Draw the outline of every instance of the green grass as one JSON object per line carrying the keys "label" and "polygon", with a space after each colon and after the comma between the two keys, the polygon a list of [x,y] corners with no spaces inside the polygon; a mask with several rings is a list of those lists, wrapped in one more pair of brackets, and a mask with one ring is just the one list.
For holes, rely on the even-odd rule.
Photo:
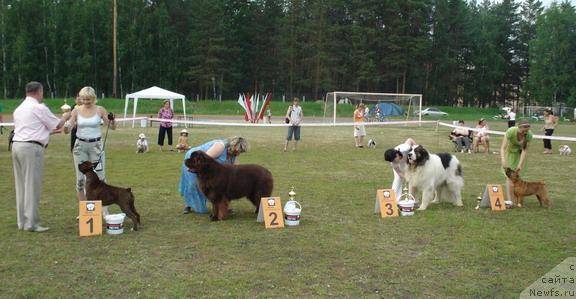
{"label": "green grass", "polygon": [[[251,142],[251,150],[240,157],[240,163],[258,163],[270,169],[275,178],[274,194],[286,201],[291,186],[296,187],[296,198],[303,206],[301,226],[276,230],[265,230],[263,224],[256,223],[253,208],[247,200],[234,201],[231,206],[237,212],[230,220],[210,223],[207,215],[181,215],[183,204],[177,190],[182,154],[154,150],[141,156],[134,153],[137,134],[141,131],[154,140],[157,128],[110,131],[107,143],[107,172],[109,184],[132,187],[136,198],[136,207],[142,216],[143,228],[137,232],[128,231],[118,236],[78,237],[76,219],[78,207],[75,197],[72,158],[68,148],[69,136],[54,135],[46,152],[44,188],[40,208],[41,220],[52,229],[40,235],[16,230],[15,200],[11,158],[6,149],[5,134],[0,140],[0,194],[0,297],[277,297],[475,297],[516,297],[527,286],[566,258],[576,255],[576,243],[571,173],[576,171],[574,156],[542,155],[542,141],[533,141],[528,157],[526,180],[545,180],[554,205],[549,209],[540,209],[534,197],[526,198],[527,208],[496,213],[489,210],[475,210],[475,198],[487,183],[503,183],[498,155],[457,154],[463,166],[465,181],[463,193],[465,207],[459,208],[446,204],[434,205],[412,217],[382,219],[373,213],[376,189],[389,187],[393,178],[389,165],[383,159],[383,151],[411,137],[434,152],[449,151],[453,146],[447,141],[448,129],[431,127],[368,127],[368,134],[378,142],[378,149],[357,149],[353,147],[352,128],[302,128],[302,143],[296,152],[281,152],[285,130],[280,128],[193,127],[190,141],[195,145],[220,136],[243,135]],[[561,125],[556,135],[574,135],[576,130],[573,125]],[[489,123],[493,129],[503,129],[503,123]],[[501,140],[493,135],[492,150]]]}
{"label": "green grass", "polygon": [[[227,100],[222,102],[214,101],[186,101],[187,113],[194,115],[233,115],[244,116],[243,110],[235,100]],[[506,122],[503,120],[494,121],[492,117],[503,112],[495,108],[490,108],[486,109],[482,108],[439,106],[434,106],[450,114],[446,117],[428,116],[423,117],[424,120],[457,120],[462,119],[473,123],[482,117],[496,122]],[[143,115],[156,115],[162,104],[160,100],[140,99],[138,105],[138,114]],[[324,104],[320,102],[301,102],[305,116],[310,117],[324,117]],[[98,104],[119,115],[123,115],[125,103],[123,99],[116,99],[106,98],[98,100]],[[270,106],[273,115],[273,119],[280,119],[285,115],[287,108],[291,102],[271,101]],[[338,105],[337,114],[338,117],[348,117],[352,119],[354,109],[354,105]],[[4,114],[12,113],[14,109],[18,106],[21,100],[0,100],[0,105],[3,105]],[[60,106],[64,103],[64,99],[45,99],[45,102],[53,113],[60,113]],[[179,101],[175,101],[175,111],[178,115],[183,113],[182,105]],[[129,114],[131,115],[134,101],[130,101]],[[406,117],[392,117],[391,120],[404,120]],[[410,115],[410,120],[417,120],[417,116]],[[66,99],[69,104],[73,103],[72,99]]]}

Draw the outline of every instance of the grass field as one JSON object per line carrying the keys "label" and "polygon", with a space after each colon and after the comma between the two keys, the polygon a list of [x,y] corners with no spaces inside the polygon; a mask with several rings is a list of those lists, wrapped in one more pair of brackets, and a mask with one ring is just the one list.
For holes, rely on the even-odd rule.
{"label": "grass field", "polygon": [[[187,114],[196,115],[243,115],[244,113],[239,104],[234,100],[220,101],[186,101]],[[448,113],[450,117],[444,117],[444,119],[451,119],[478,120],[480,116],[489,119],[496,115],[503,112],[495,108],[490,109],[434,106]],[[137,113],[147,115],[156,115],[161,106],[162,102],[158,100],[140,99]],[[324,104],[320,102],[301,102],[306,117],[324,117]],[[124,99],[98,99],[98,104],[119,115],[123,115],[124,109]],[[281,119],[285,114],[290,102],[270,101],[270,107],[274,119]],[[0,100],[0,105],[3,105],[4,114],[9,114],[18,106],[21,100]],[[354,105],[338,105],[337,117],[352,117],[354,109]],[[45,102],[53,113],[60,113],[60,106],[64,103],[64,99],[45,99]],[[183,114],[182,104],[179,101],[175,101],[174,107],[176,114]],[[130,101],[129,112],[129,116],[132,113],[133,101]],[[439,117],[423,117],[426,119],[436,119]],[[417,116],[409,115],[412,119],[416,120]],[[68,98],[67,103],[72,104],[72,100]]]}
{"label": "grass field", "polygon": [[[220,136],[243,135],[251,142],[251,150],[240,157],[240,163],[258,163],[270,169],[275,178],[275,194],[286,201],[290,187],[294,186],[303,209],[301,226],[276,230],[265,230],[262,224],[256,223],[252,207],[247,200],[233,201],[234,218],[220,222],[210,222],[207,215],[181,215],[182,201],[176,190],[183,154],[153,151],[142,155],[134,154],[136,137],[141,130],[120,128],[110,132],[107,144],[107,177],[110,184],[132,187],[143,224],[139,232],[126,231],[123,235],[79,238],[75,219],[78,208],[74,192],[74,174],[68,136],[54,135],[46,152],[46,170],[40,210],[42,221],[52,230],[41,234],[17,231],[12,164],[4,134],[0,140],[0,249],[0,297],[255,297],[458,297],[517,297],[522,290],[566,258],[576,256],[575,211],[572,190],[576,168],[573,156],[543,155],[541,140],[534,140],[528,156],[526,180],[545,180],[554,205],[549,209],[540,209],[534,197],[527,198],[527,208],[497,213],[486,210],[475,210],[476,197],[486,183],[503,183],[498,155],[457,154],[463,166],[465,181],[463,209],[440,203],[412,217],[382,219],[373,213],[376,189],[390,187],[392,179],[391,169],[383,159],[383,151],[411,137],[434,152],[449,151],[453,148],[447,139],[448,129],[431,127],[368,127],[368,134],[378,142],[378,149],[355,149],[352,137],[352,128],[302,128],[302,144],[296,152],[281,152],[285,128],[193,127],[190,141],[195,145]],[[555,135],[575,136],[576,129],[573,125],[561,125]],[[154,143],[156,128],[143,129]],[[492,150],[498,150],[500,138],[492,135]],[[503,123],[489,123],[492,129],[504,130]]]}

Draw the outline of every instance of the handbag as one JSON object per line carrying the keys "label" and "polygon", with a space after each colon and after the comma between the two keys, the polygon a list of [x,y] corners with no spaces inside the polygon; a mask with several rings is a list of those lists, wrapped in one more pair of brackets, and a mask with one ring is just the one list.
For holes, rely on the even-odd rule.
{"label": "handbag", "polygon": [[[285,123],[288,124],[290,123],[290,118],[288,117],[285,118]],[[290,115],[292,112],[292,106],[290,106],[290,109],[287,115]]]}

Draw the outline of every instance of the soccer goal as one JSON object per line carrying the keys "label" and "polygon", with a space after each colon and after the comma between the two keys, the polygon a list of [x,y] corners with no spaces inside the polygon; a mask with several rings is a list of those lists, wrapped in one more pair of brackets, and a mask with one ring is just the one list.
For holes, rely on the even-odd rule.
{"label": "soccer goal", "polygon": [[416,94],[373,93],[361,92],[344,92],[336,91],[327,93],[324,108],[324,122],[330,122],[336,124],[340,118],[340,121],[349,122],[357,105],[362,103],[366,106],[365,117],[368,122],[381,122],[391,120],[416,120],[421,121],[421,115],[417,112],[422,110],[422,94]]}

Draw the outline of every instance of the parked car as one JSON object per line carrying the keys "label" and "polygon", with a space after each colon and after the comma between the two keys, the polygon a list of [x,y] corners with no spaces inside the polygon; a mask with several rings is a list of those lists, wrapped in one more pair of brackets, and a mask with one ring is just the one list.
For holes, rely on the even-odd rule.
{"label": "parked car", "polygon": [[429,116],[427,115],[436,116],[446,116],[449,114],[438,109],[436,108],[427,108],[421,111],[416,111],[415,110],[414,115],[418,115]]}

